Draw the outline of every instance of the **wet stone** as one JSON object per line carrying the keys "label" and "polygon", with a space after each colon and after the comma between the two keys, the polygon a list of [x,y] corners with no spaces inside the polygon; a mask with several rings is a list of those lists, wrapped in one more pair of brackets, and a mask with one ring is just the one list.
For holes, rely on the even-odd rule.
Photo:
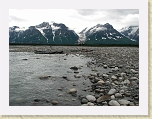
{"label": "wet stone", "polygon": [[111,95],[111,99],[114,100],[115,98],[115,96],[113,95]]}
{"label": "wet stone", "polygon": [[51,76],[42,75],[44,76],[40,76],[39,79],[44,80],[49,78]]}
{"label": "wet stone", "polygon": [[81,76],[79,75],[74,75],[75,78],[81,78]]}
{"label": "wet stone", "polygon": [[87,104],[88,102],[88,100],[84,98],[81,100],[82,105],[83,104]]}
{"label": "wet stone", "polygon": [[117,77],[113,75],[114,76],[111,76],[112,81],[113,80],[117,80]]}
{"label": "wet stone", "polygon": [[88,102],[87,105],[90,106],[94,106],[94,103]]}
{"label": "wet stone", "polygon": [[25,60],[29,60],[27,59],[22,59]]}
{"label": "wet stone", "polygon": [[99,103],[110,100],[112,98],[108,95],[104,95],[102,96],[97,99],[97,103]]}
{"label": "wet stone", "polygon": [[123,96],[119,93],[116,93],[115,96],[117,98],[121,98]]}
{"label": "wet stone", "polygon": [[102,85],[106,83],[101,79],[99,79],[101,80],[96,83]]}
{"label": "wet stone", "polygon": [[74,66],[75,67],[70,67],[70,69],[74,70],[78,70],[78,67]]}
{"label": "wet stone", "polygon": [[80,73],[78,71],[74,71],[74,73]]}
{"label": "wet stone", "polygon": [[58,94],[58,98],[59,97],[63,96],[63,94]]}
{"label": "wet stone", "polygon": [[103,65],[103,68],[107,68],[108,66],[107,65]]}
{"label": "wet stone", "polygon": [[101,75],[104,77],[102,78],[108,78],[108,75],[106,74]]}
{"label": "wet stone", "polygon": [[131,72],[136,74],[137,73],[139,72],[133,69],[130,69]]}
{"label": "wet stone", "polygon": [[109,100],[109,105],[112,106],[120,106],[120,104],[115,100],[111,100],[110,102]]}
{"label": "wet stone", "polygon": [[125,92],[125,96],[129,97],[130,95],[131,97],[131,93],[127,92]]}
{"label": "wet stone", "polygon": [[126,75],[127,74],[123,72],[119,74],[122,76],[122,77]]}
{"label": "wet stone", "polygon": [[97,76],[97,73],[93,73],[89,74],[92,76]]}
{"label": "wet stone", "polygon": [[116,89],[110,89],[108,93],[108,95],[112,95],[116,93]]}
{"label": "wet stone", "polygon": [[138,80],[138,78],[136,77],[131,77],[130,80]]}
{"label": "wet stone", "polygon": [[96,98],[95,97],[91,95],[87,95],[86,98],[88,101],[92,102],[96,101]]}
{"label": "wet stone", "polygon": [[35,102],[39,102],[41,100],[39,99],[34,99]]}
{"label": "wet stone", "polygon": [[77,90],[74,88],[71,89],[67,92],[70,94],[77,93]]}
{"label": "wet stone", "polygon": [[124,84],[130,84],[130,82],[127,78],[125,81],[124,79]]}
{"label": "wet stone", "polygon": [[58,101],[54,100],[51,101],[52,105],[57,105],[58,103]]}

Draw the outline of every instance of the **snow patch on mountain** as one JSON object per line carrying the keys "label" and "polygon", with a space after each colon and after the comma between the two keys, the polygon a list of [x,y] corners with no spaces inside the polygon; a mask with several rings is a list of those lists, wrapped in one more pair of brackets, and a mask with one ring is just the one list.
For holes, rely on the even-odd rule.
{"label": "snow patch on mountain", "polygon": [[29,27],[17,27],[13,26],[15,27],[10,27],[9,29],[10,31],[14,31],[18,32],[27,30]]}
{"label": "snow patch on mountain", "polygon": [[122,33],[126,31],[131,31],[127,34],[129,35],[133,34],[137,31],[139,27],[137,26],[126,26],[128,27],[124,27],[118,31],[121,33]]}
{"label": "snow patch on mountain", "polygon": [[[44,36],[47,41],[48,44],[48,39],[45,35],[45,34],[42,29],[42,28],[40,28],[34,27],[39,31],[40,31],[43,36]],[[44,26],[43,28],[44,29]]]}
{"label": "snow patch on mountain", "polygon": [[52,30],[57,30],[62,28],[52,25],[51,24]]}

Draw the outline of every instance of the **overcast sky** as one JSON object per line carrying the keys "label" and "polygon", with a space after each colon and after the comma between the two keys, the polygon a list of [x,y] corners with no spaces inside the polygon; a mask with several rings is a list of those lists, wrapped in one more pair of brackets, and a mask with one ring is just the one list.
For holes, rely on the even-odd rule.
{"label": "overcast sky", "polygon": [[75,30],[77,33],[84,29],[84,28],[89,27],[95,26],[97,24],[101,24],[110,23],[114,28],[118,30],[124,27],[131,25],[139,25],[139,10],[137,9],[104,9],[106,10],[100,9],[10,9],[9,12],[9,26],[13,26],[28,27],[33,25],[37,25],[43,22],[51,22],[53,21],[57,23],[62,23],[64,24],[71,29]]}

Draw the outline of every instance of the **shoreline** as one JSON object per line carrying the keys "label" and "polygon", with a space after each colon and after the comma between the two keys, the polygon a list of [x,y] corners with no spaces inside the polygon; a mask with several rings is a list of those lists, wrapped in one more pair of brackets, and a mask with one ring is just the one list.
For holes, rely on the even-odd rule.
{"label": "shoreline", "polygon": [[[92,82],[91,88],[92,86],[92,92],[94,93],[93,97],[81,97],[80,99],[82,106],[88,105],[111,106],[138,106],[139,104],[139,48],[135,47],[94,47],[86,46],[88,47],[78,46],[26,46],[9,46],[9,52],[34,52],[34,50],[43,50],[64,51],[65,54],[83,55],[86,57],[94,58],[93,59],[92,61],[87,63],[87,67],[91,68],[94,73],[90,73],[90,75],[86,77]],[[105,69],[109,67],[112,71],[108,73],[104,74],[99,74],[101,73],[96,70],[97,67],[101,67]]]}

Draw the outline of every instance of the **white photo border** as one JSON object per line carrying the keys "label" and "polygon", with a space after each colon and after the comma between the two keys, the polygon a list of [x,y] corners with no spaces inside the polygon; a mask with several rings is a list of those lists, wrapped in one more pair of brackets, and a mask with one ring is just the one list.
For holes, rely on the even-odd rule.
{"label": "white photo border", "polygon": [[[4,0],[0,2],[0,38],[0,52],[1,56],[0,61],[0,74],[1,78],[0,83],[0,115],[148,115],[148,0],[19,0]],[[118,106],[120,107],[114,106],[71,106],[9,106],[9,34],[8,30],[9,26],[9,9],[139,9],[139,26],[140,28],[139,32],[140,36],[139,43],[139,81],[139,106]]]}

